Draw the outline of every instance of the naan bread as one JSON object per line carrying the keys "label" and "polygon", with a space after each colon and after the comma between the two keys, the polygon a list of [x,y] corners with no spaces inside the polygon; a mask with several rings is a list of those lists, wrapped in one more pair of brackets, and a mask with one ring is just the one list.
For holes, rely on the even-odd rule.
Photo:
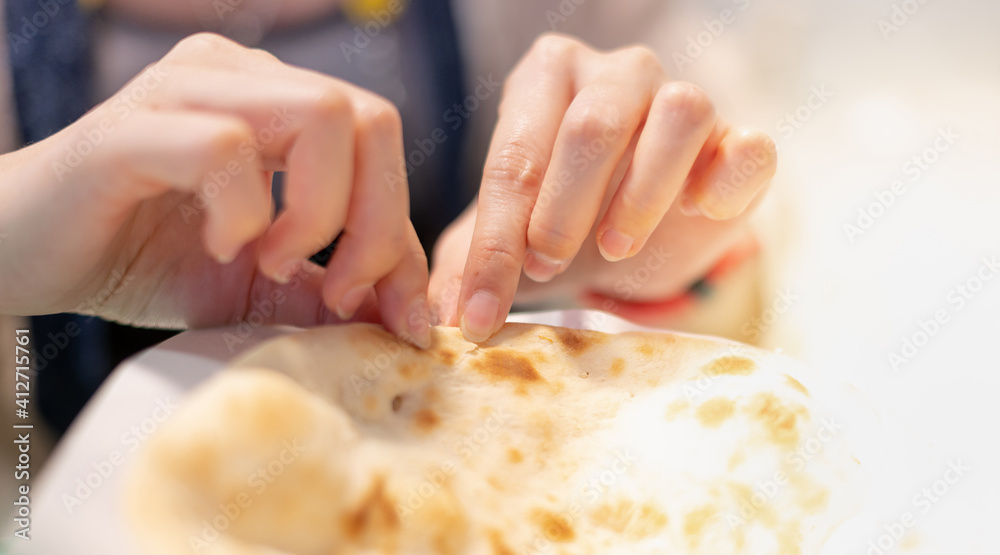
{"label": "naan bread", "polygon": [[489,341],[478,345],[465,341],[455,328],[434,328],[432,349],[415,350],[374,325],[356,324],[318,328],[279,338],[258,348],[193,392],[179,412],[157,431],[131,472],[129,505],[138,540],[150,554],[202,553],[219,555],[456,554],[811,554],[857,505],[859,466],[845,434],[816,393],[803,385],[802,370],[786,358],[738,344],[669,334],[629,333],[615,335],[528,324],[509,324]]}

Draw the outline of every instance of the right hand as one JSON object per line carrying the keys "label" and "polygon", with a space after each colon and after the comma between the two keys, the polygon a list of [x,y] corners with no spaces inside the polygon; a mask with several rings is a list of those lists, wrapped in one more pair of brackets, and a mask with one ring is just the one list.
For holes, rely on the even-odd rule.
{"label": "right hand", "polygon": [[[216,35],[200,34],[188,37],[104,103],[52,137],[0,158],[0,313],[31,315],[68,311],[84,312],[135,325],[177,327],[233,324],[247,317],[258,300],[269,299],[277,306],[263,321],[307,325],[347,320],[379,303],[379,319],[389,330],[420,346],[429,343],[426,259],[409,219],[400,116],[390,102],[345,82],[284,64],[268,53],[247,48]],[[288,169],[284,210],[272,223],[271,172]],[[305,260],[343,233],[326,271]],[[294,275],[296,286],[276,294]]]}

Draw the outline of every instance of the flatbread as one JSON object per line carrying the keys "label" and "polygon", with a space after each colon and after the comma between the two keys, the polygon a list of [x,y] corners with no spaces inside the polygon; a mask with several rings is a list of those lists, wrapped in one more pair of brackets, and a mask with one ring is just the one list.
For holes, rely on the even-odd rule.
{"label": "flatbread", "polygon": [[730,342],[662,333],[608,334],[529,324],[508,324],[488,342],[473,345],[454,328],[434,328],[432,349],[421,351],[402,343],[376,325],[354,324],[312,329],[267,342],[197,389],[155,434],[131,470],[128,506],[138,541],[149,554],[310,555],[395,553],[406,554],[724,554],[816,553],[830,533],[859,506],[858,466],[847,436],[804,377],[808,373],[785,357]]}

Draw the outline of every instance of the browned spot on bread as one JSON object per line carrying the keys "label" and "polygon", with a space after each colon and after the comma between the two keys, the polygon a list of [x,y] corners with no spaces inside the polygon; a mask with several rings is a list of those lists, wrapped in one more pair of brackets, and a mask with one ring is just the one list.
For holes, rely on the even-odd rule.
{"label": "browned spot on bread", "polygon": [[728,461],[727,466],[727,470],[732,471],[743,463],[746,459],[746,452],[741,448],[739,448],[733,452]]}
{"label": "browned spot on bread", "polygon": [[563,347],[565,349],[573,354],[581,354],[595,345],[602,342],[603,336],[592,332],[588,332],[574,329],[562,328],[556,328],[557,339]]}
{"label": "browned spot on bread", "polygon": [[402,377],[409,378],[413,376],[415,364],[411,362],[407,362],[399,365],[399,373]]}
{"label": "browned spot on bread", "polygon": [[492,548],[493,555],[516,555],[514,551],[504,542],[502,534],[498,531],[492,528],[487,534]]}
{"label": "browned spot on bread", "polygon": [[654,535],[667,525],[668,519],[664,514],[649,503],[645,503],[638,507],[629,501],[621,500],[614,504],[606,503],[599,506],[591,514],[592,520],[598,525],[622,535],[633,541],[638,541],[644,538]]}
{"label": "browned spot on bread", "polygon": [[921,538],[918,532],[914,530],[910,530],[903,538],[900,544],[900,548],[905,551],[911,550],[917,547],[921,544]]}
{"label": "browned spot on bread", "polygon": [[401,408],[403,403],[403,399],[401,395],[395,395],[391,401],[391,408],[393,412],[398,412]]}
{"label": "browned spot on bread", "polygon": [[424,389],[423,394],[424,401],[429,404],[436,403],[441,399],[439,390],[433,386],[429,386]]}
{"label": "browned spot on bread", "polygon": [[807,388],[800,382],[791,376],[786,374],[785,376],[787,384],[799,391],[808,397],[810,394]]}
{"label": "browned spot on bread", "polygon": [[508,460],[512,463],[516,464],[522,462],[524,458],[522,452],[515,448],[508,448]]}
{"label": "browned spot on bread", "polygon": [[668,523],[668,519],[666,515],[651,504],[645,503],[639,508],[628,529],[626,535],[634,541],[638,541],[644,538],[652,536],[656,534],[666,527]]}
{"label": "browned spot on bread", "polygon": [[703,427],[716,428],[732,416],[735,409],[734,401],[730,399],[722,397],[718,397],[707,400],[695,409],[695,415],[699,422]]}
{"label": "browned spot on bread", "polygon": [[546,452],[550,450],[554,447],[556,439],[556,429],[552,417],[544,410],[540,410],[532,413],[528,418],[528,426],[533,430],[532,435],[539,440],[537,444],[541,451]]}
{"label": "browned spot on bread", "polygon": [[432,409],[426,408],[422,408],[414,414],[414,422],[419,430],[423,432],[430,432],[439,424],[440,420],[437,414]]}
{"label": "browned spot on bread", "polygon": [[499,491],[505,491],[507,489],[501,479],[494,475],[487,478],[487,482],[495,489]]}
{"label": "browned spot on bread", "polygon": [[554,344],[554,339],[548,336],[549,335],[539,334],[538,337],[543,340],[548,342]]}
{"label": "browned spot on bread", "polygon": [[393,502],[388,496],[385,490],[385,477],[381,476],[375,479],[369,493],[364,496],[358,506],[344,515],[342,524],[347,537],[356,540],[364,535],[371,534],[377,537],[384,536],[398,531],[400,524]]}
{"label": "browned spot on bread", "polygon": [[522,382],[535,382],[543,379],[528,358],[512,350],[496,349],[489,349],[483,351],[479,357],[473,362],[473,368],[482,373],[494,378]]}
{"label": "browned spot on bread", "polygon": [[709,376],[724,375],[736,375],[743,376],[748,375],[756,369],[756,363],[751,359],[745,357],[735,356],[726,356],[717,359],[706,365],[703,372]]}
{"label": "browned spot on bread", "polygon": [[419,379],[427,377],[430,373],[430,365],[425,363],[423,364],[416,362],[407,362],[399,365],[399,372],[402,377],[410,379]]}
{"label": "browned spot on bread", "polygon": [[[752,521],[757,521],[769,528],[775,528],[778,524],[778,517],[776,512],[770,504],[770,499],[762,492],[756,491],[748,485],[737,482],[732,482],[728,484],[733,497],[734,507],[740,507],[740,517]],[[759,502],[763,495],[764,503]]]}
{"label": "browned spot on bread", "polygon": [[686,400],[682,399],[672,401],[668,406],[665,417],[669,420],[674,419],[690,407],[690,403]]}
{"label": "browned spot on bread", "polygon": [[440,348],[435,351],[435,354],[440,361],[444,364],[450,366],[454,364],[457,359],[457,353],[449,349]]}
{"label": "browned spot on bread", "polygon": [[806,514],[813,514],[823,510],[828,506],[830,490],[824,486],[813,481],[807,476],[799,474],[793,474],[790,481],[795,491],[795,495],[796,501]]}
{"label": "browned spot on bread", "polygon": [[632,502],[621,500],[614,504],[606,503],[600,505],[591,513],[591,517],[596,524],[620,534],[624,532],[632,516],[634,510]]}
{"label": "browned spot on bread", "polygon": [[614,377],[620,376],[623,372],[625,368],[625,359],[621,358],[615,358],[609,370],[609,374]]}
{"label": "browned spot on bread", "polygon": [[572,541],[575,537],[575,532],[571,526],[569,521],[561,516],[545,510],[536,510],[533,515],[533,519],[544,535],[545,538],[554,542],[565,542]]}
{"label": "browned spot on bread", "polygon": [[747,407],[747,412],[761,424],[769,441],[781,447],[789,449],[793,448],[799,443],[799,433],[797,425],[798,416],[805,415],[805,409],[799,405],[789,406],[784,404],[772,393],[760,393],[753,397]]}
{"label": "browned spot on bread", "polygon": [[794,521],[786,521],[777,534],[779,552],[783,555],[802,555],[801,543],[802,539],[801,526],[800,522]]}
{"label": "browned spot on bread", "polygon": [[[408,530],[413,527],[422,531],[431,537],[432,547],[426,552],[438,555],[459,555],[467,552],[467,543],[470,529],[466,509],[462,507],[451,487],[450,482],[446,481],[437,492],[427,499],[423,507],[409,513],[406,521]],[[400,550],[369,550],[374,553],[400,553]]]}
{"label": "browned spot on bread", "polygon": [[684,519],[683,528],[684,533],[692,547],[697,547],[701,540],[701,537],[709,521],[717,512],[714,506],[710,505],[705,505],[685,515]]}
{"label": "browned spot on bread", "polygon": [[653,357],[656,353],[656,348],[652,344],[648,343],[641,343],[637,349],[638,353],[647,358]]}

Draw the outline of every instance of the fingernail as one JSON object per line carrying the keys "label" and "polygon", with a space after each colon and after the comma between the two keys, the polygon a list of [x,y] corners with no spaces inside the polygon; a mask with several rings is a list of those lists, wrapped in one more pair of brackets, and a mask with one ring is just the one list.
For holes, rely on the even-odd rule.
{"label": "fingernail", "polygon": [[463,314],[461,322],[461,327],[464,337],[470,341],[477,343],[484,341],[490,337],[496,322],[501,307],[497,297],[485,291],[477,291],[469,301]]}
{"label": "fingernail", "polygon": [[528,249],[524,260],[523,269],[524,273],[532,280],[541,283],[547,282],[554,278],[566,264],[565,261],[559,261],[546,256],[532,249]]}
{"label": "fingernail", "polygon": [[215,258],[218,263],[223,264],[229,264],[235,259],[236,253],[225,253],[221,254],[217,254]]}
{"label": "fingernail", "polygon": [[302,263],[302,260],[291,260],[281,266],[272,278],[275,281],[280,284],[286,284],[290,281],[292,276],[297,272]]}
{"label": "fingernail", "polygon": [[351,289],[341,297],[335,308],[338,316],[343,320],[349,320],[356,312],[370,291],[370,285],[361,285]]}
{"label": "fingernail", "polygon": [[407,322],[410,336],[410,342],[421,349],[425,349],[429,348],[431,343],[430,322],[430,312],[428,304],[426,300],[422,298],[412,302]]}
{"label": "fingernail", "polygon": [[700,210],[695,203],[693,197],[688,194],[682,194],[679,200],[679,209],[682,214],[689,217],[694,217],[702,215]]}
{"label": "fingernail", "polygon": [[603,233],[598,245],[602,255],[607,260],[613,262],[621,260],[628,256],[634,243],[634,239],[622,233],[615,229],[609,229]]}

